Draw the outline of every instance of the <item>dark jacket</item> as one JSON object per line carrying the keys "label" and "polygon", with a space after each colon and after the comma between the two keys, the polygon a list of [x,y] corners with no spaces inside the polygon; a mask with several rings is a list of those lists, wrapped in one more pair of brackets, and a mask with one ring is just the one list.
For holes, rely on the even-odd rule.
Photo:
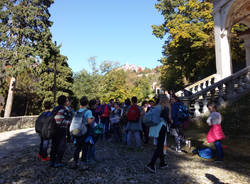
{"label": "dark jacket", "polygon": [[174,103],[173,103],[171,107],[172,107],[171,112],[172,119],[173,121],[173,125],[176,126],[182,124],[183,122],[178,119],[177,115],[179,107],[179,105],[184,105],[180,102],[176,102]]}

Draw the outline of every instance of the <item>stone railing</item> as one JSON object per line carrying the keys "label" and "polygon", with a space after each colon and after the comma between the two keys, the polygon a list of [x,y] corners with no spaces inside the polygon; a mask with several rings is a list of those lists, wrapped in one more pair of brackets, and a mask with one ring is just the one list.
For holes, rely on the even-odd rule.
{"label": "stone railing", "polygon": [[241,96],[246,94],[250,92],[250,66],[248,66],[240,71],[211,85],[204,89],[190,96],[186,97],[182,97],[180,98],[183,103],[193,112],[194,116],[199,116],[208,113],[207,103],[212,102],[216,102],[218,106],[224,106],[228,103],[235,101],[241,97]]}
{"label": "stone railing", "polygon": [[26,128],[30,128],[34,127],[35,123],[36,120],[38,116],[21,116],[19,117],[2,118],[0,118],[0,132],[8,131],[13,130],[21,129]]}
{"label": "stone railing", "polygon": [[[207,77],[189,86],[185,88],[184,89],[192,93],[193,94],[197,93],[197,92],[201,91],[206,88],[210,86],[219,80],[220,80],[220,76],[218,74],[214,74],[212,75]],[[182,90],[175,93],[175,95],[179,97],[183,97],[185,96],[183,91]]]}

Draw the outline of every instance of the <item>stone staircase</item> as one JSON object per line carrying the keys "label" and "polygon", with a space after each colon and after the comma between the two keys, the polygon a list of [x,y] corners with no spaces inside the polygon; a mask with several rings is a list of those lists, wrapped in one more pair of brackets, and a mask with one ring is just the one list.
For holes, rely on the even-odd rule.
{"label": "stone staircase", "polygon": [[217,75],[213,75],[206,78],[186,88],[184,88],[192,92],[192,95],[188,96],[184,96],[183,93],[179,92],[180,100],[187,106],[188,106],[191,112],[195,117],[204,115],[208,113],[207,104],[211,102],[215,103],[219,106],[225,106],[229,103],[231,103],[237,100],[242,96],[250,92],[250,66],[249,66],[235,73],[228,77],[213,83],[212,80],[216,81],[219,77]]}

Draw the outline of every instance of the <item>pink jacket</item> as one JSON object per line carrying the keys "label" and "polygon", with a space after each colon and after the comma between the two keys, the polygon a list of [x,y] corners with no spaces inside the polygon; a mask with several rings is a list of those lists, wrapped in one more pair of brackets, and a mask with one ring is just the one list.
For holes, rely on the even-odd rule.
{"label": "pink jacket", "polygon": [[206,138],[207,138],[208,143],[210,143],[214,142],[218,140],[224,139],[225,137],[225,135],[222,129],[221,124],[214,124],[216,125],[212,125],[208,133]]}

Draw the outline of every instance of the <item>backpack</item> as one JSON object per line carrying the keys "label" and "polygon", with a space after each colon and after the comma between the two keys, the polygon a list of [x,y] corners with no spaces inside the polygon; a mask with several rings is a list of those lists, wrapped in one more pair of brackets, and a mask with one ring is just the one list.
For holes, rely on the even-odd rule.
{"label": "backpack", "polygon": [[122,125],[126,125],[128,121],[127,117],[127,113],[128,107],[124,107],[123,112],[121,116],[121,117],[120,121]]}
{"label": "backpack", "polygon": [[146,126],[151,127],[151,126],[155,126],[159,123],[158,122],[154,122],[153,119],[153,109],[152,108],[147,112],[146,113],[143,117],[143,122]]}
{"label": "backpack", "polygon": [[110,120],[111,124],[118,123],[120,122],[121,110],[119,109],[115,109],[111,112],[110,116]]}
{"label": "backpack", "polygon": [[59,110],[61,110],[59,107],[59,109],[53,112],[52,113],[51,115],[47,117],[47,116],[41,119],[42,125],[43,123],[41,134],[42,138],[46,139],[50,139],[55,135],[56,125],[57,127],[55,117]]}
{"label": "backpack", "polygon": [[139,121],[140,114],[139,113],[139,109],[137,105],[132,105],[128,110],[127,115],[127,119],[128,121],[137,122]]}
{"label": "backpack", "polygon": [[71,135],[76,136],[82,136],[86,134],[87,132],[87,128],[84,122],[84,118],[85,114],[88,110],[89,109],[85,109],[85,110],[81,112],[77,111],[73,118],[71,123],[70,126],[70,131]]}
{"label": "backpack", "polygon": [[47,113],[51,113],[49,110],[48,112],[44,112],[39,116],[35,122],[35,131],[40,134],[42,133],[42,130],[44,119],[45,118],[50,114]]}
{"label": "backpack", "polygon": [[109,117],[110,115],[110,110],[107,104],[104,106],[104,110],[102,116],[103,117]]}
{"label": "backpack", "polygon": [[177,117],[179,121],[184,121],[188,119],[189,117],[189,112],[188,108],[184,105],[183,104],[179,104],[178,106]]}
{"label": "backpack", "polygon": [[209,159],[213,158],[213,150],[211,148],[207,147],[207,148],[198,149],[198,155],[203,158],[205,159]]}

